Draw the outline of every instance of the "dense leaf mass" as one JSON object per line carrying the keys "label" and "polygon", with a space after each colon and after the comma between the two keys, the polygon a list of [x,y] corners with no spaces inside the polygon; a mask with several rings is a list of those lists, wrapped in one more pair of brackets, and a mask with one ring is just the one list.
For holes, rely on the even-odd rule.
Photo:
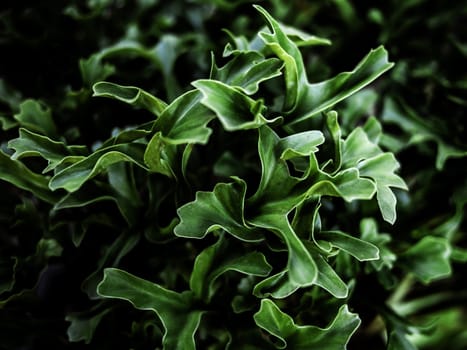
{"label": "dense leaf mass", "polygon": [[5,2],[0,12],[0,208],[0,349],[10,349],[392,349],[467,349],[467,287],[463,274],[467,260],[466,220],[467,184],[465,113],[467,106],[467,31],[467,1],[453,3],[425,0],[368,4],[357,1],[227,1],[92,0],[86,1]]}

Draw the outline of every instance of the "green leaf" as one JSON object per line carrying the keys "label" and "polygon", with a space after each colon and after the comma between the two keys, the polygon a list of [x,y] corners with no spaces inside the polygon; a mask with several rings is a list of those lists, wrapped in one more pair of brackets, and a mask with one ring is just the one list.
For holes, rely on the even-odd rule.
{"label": "green leaf", "polygon": [[2,152],[0,150],[0,179],[6,181],[19,188],[23,189],[32,193],[40,199],[49,203],[54,203],[59,199],[59,195],[52,192],[48,186],[49,181],[47,177],[37,174],[33,172],[19,161],[10,158]]}
{"label": "green leaf", "polygon": [[301,287],[300,285],[292,281],[288,273],[288,269],[287,268],[279,273],[266,278],[257,284],[256,284],[253,290],[253,295],[259,298],[263,298],[272,297],[278,299],[286,298],[292,294]]}
{"label": "green leaf", "polygon": [[319,286],[324,289],[337,298],[345,298],[348,296],[349,290],[346,284],[342,280],[339,276],[334,270],[328,263],[321,254],[313,254],[314,260],[317,266],[318,272],[317,278],[315,284]]}
{"label": "green leaf", "polygon": [[296,325],[291,317],[282,311],[270,299],[262,299],[260,310],[254,315],[254,319],[257,325],[262,328],[275,337],[278,342],[276,347],[280,349],[288,348],[291,349],[312,349],[335,350],[344,350],[350,338],[360,324],[360,320],[358,315],[349,312],[347,305],[343,305],[339,310],[335,318],[328,327],[324,328],[308,325],[304,326]]}
{"label": "green leaf", "polygon": [[301,287],[309,286],[315,283],[318,273],[316,264],[311,255],[294,231],[289,222],[286,215],[282,214],[271,213],[257,216],[249,220],[251,224],[261,228],[267,229],[273,232],[283,240],[287,247],[288,254],[287,269],[290,279],[292,283]]}
{"label": "green leaf", "polygon": [[318,146],[324,143],[324,137],[323,133],[317,130],[312,130],[293,134],[280,139],[278,142],[276,147],[281,151],[280,159],[285,160],[292,159],[296,157],[303,157],[308,156],[318,151]]}
{"label": "green leaf", "polygon": [[374,245],[370,243],[349,235],[339,231],[321,231],[319,236],[320,238],[329,242],[334,246],[348,253],[360,261],[379,260],[379,249]]}
{"label": "green leaf", "polygon": [[259,128],[260,126],[272,121],[265,119],[261,113],[266,109],[262,100],[254,100],[241,91],[219,81],[211,80],[197,80],[191,84],[201,91],[203,96],[201,103],[216,113],[217,116],[226,130],[231,131]]}
{"label": "green leaf", "polygon": [[177,349],[196,349],[194,339],[194,335],[198,328],[203,311],[192,309],[192,298],[191,293],[178,293],[164,288],[159,285],[138,277],[132,275],[125,271],[113,268],[108,268],[104,270],[104,277],[98,286],[98,293],[101,297],[122,299],[128,301],[137,309],[154,311],[160,319],[165,329],[165,333],[163,339],[163,347],[168,350]]}
{"label": "green leaf", "polygon": [[221,229],[226,231],[239,239],[251,242],[263,240],[263,235],[256,229],[247,224],[244,217],[244,205],[246,189],[246,183],[242,180],[237,178],[235,182],[229,184],[221,183],[217,184],[212,192],[208,192],[200,191],[196,193],[196,199],[192,202],[185,204],[177,210],[181,222],[175,227],[174,232],[178,237],[195,238],[203,238],[207,233]]}
{"label": "green leaf", "polygon": [[310,171],[308,176],[299,187],[306,189],[306,196],[311,197],[312,195],[331,196],[340,197],[349,202],[356,200],[364,200],[371,199],[374,195],[376,191],[375,185],[371,180],[361,177],[357,168],[349,168],[338,172],[334,175],[330,175],[326,172],[319,169],[317,160],[314,154],[310,158]]}
{"label": "green leaf", "polygon": [[23,101],[20,105],[20,112],[14,115],[14,117],[19,123],[22,127],[34,131],[52,138],[57,138],[57,130],[52,118],[52,114],[50,108],[39,102],[35,100],[30,99]]}
{"label": "green leaf", "polygon": [[334,156],[331,163],[332,169],[330,169],[331,174],[332,173],[338,170],[341,166],[342,158],[341,160],[342,155],[342,151],[341,149],[342,145],[341,138],[341,130],[339,125],[337,112],[333,111],[329,111],[331,112],[326,113],[326,128],[330,134],[333,145],[334,151]]}
{"label": "green leaf", "polygon": [[[286,213],[293,209],[293,207],[297,205],[300,200],[300,194],[293,193],[293,189],[298,184],[299,179],[291,176],[288,170],[287,163],[281,157],[286,158],[290,153],[287,149],[291,148],[293,143],[289,141],[282,142],[285,148],[279,148],[279,144],[281,140],[277,134],[268,126],[264,126],[259,129],[258,152],[260,157],[262,170],[260,183],[257,190],[253,196],[248,199],[248,205],[258,209],[262,206],[272,206],[279,207],[282,212]],[[311,143],[311,149],[315,149],[315,145]]]}
{"label": "green leaf", "polygon": [[272,33],[263,31],[258,34],[266,45],[284,62],[286,91],[285,99],[283,108],[286,112],[293,111],[297,106],[298,101],[304,93],[304,89],[308,82],[302,57],[297,45],[289,38],[279,23],[261,6],[255,5],[255,8],[263,15],[270,26]]}
{"label": "green leaf", "polygon": [[288,113],[289,122],[286,126],[289,128],[329,108],[368,85],[394,65],[387,60],[387,51],[381,46],[373,50],[350,72],[344,72],[328,80],[319,83],[309,84],[302,56],[296,44],[289,38],[281,25],[269,13],[259,6],[254,7],[263,14],[271,29],[272,33],[260,32],[260,36],[267,46],[284,62],[285,74],[286,94],[284,104],[284,110]]}
{"label": "green leaf", "polygon": [[160,131],[164,139],[173,144],[196,143],[206,144],[212,131],[207,125],[215,116],[210,111],[200,103],[201,94],[196,90],[191,90],[182,95],[175,100],[164,110],[159,118],[155,121],[153,129],[157,132]]}
{"label": "green leaf", "polygon": [[392,153],[386,152],[372,158],[364,160],[359,163],[359,169],[362,176],[368,177],[374,180],[376,184],[376,191],[377,201],[384,220],[392,224],[396,221],[396,209],[397,199],[391,188],[392,187],[408,190],[408,188],[404,181],[394,172],[399,168],[399,164],[395,157]]}
{"label": "green leaf", "polygon": [[210,76],[212,80],[222,82],[229,86],[241,89],[245,94],[250,95],[258,92],[260,83],[281,75],[282,62],[276,58],[271,58],[265,59],[258,51],[249,51],[240,53],[232,58],[232,59],[221,68],[217,67],[214,62],[214,56],[212,59],[213,61]]}
{"label": "green leaf", "polygon": [[74,146],[68,147],[62,142],[56,142],[45,136],[35,133],[23,128],[19,128],[19,137],[8,142],[8,147],[14,149],[15,153],[11,157],[12,160],[20,159],[24,157],[29,157],[40,156],[48,161],[48,166],[44,169],[44,173],[53,169],[62,162],[65,157],[72,156],[84,156],[87,152],[87,148],[84,146]]}
{"label": "green leaf", "polygon": [[124,86],[108,82],[99,82],[93,85],[93,96],[102,97],[106,97],[118,100],[139,108],[145,109],[152,113],[157,117],[160,115],[167,106],[165,102],[145,91],[139,88],[131,86]]}
{"label": "green leaf", "polygon": [[451,249],[449,242],[445,238],[430,236],[426,236],[414,245],[398,256],[398,263],[406,270],[411,273],[414,274],[417,279],[426,284],[438,279],[447,277],[451,275],[450,257]]}
{"label": "green leaf", "polygon": [[216,287],[215,282],[221,275],[229,271],[236,271],[240,273],[255,276],[267,276],[270,272],[272,268],[267,262],[263,254],[258,252],[243,253],[239,246],[234,244],[222,235],[216,243],[202,251],[196,258],[190,280],[190,287],[196,297],[208,301],[215,295]]}
{"label": "green leaf", "polygon": [[396,254],[393,253],[388,246],[388,244],[391,240],[391,236],[383,233],[379,233],[376,221],[372,218],[364,218],[360,223],[361,239],[365,241],[373,244],[378,247],[380,255],[380,259],[378,260],[370,261],[371,265],[378,271],[380,271],[384,268],[392,268],[397,258]]}
{"label": "green leaf", "polygon": [[394,173],[399,168],[399,164],[392,153],[388,152],[383,152],[376,144],[372,143],[362,128],[355,128],[342,144],[342,167],[356,167],[360,170],[360,175],[372,179],[376,186],[376,193],[378,205],[384,220],[392,224],[396,221],[396,207],[397,199],[391,188],[392,187],[408,190],[407,186],[402,178]]}
{"label": "green leaf", "polygon": [[63,169],[54,175],[50,181],[49,185],[50,189],[55,190],[59,188],[63,188],[69,192],[77,191],[84,183],[107,169],[111,165],[120,162],[130,162],[135,164],[144,169],[147,169],[143,161],[143,153],[146,145],[135,143],[130,144],[121,144],[104,148],[97,151],[85,158]]}
{"label": "green leaf", "polygon": [[169,160],[167,155],[171,153],[166,152],[169,148],[173,148],[174,146],[167,143],[162,136],[161,132],[158,132],[151,138],[148,144],[144,153],[144,162],[150,171],[159,173],[165,175],[169,177],[175,177],[174,171],[171,164],[172,162],[170,158]]}

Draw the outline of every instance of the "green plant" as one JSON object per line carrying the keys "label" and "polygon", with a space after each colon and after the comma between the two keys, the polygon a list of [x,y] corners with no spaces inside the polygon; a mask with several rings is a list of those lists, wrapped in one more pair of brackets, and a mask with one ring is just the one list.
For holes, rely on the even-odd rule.
{"label": "green plant", "polygon": [[[18,242],[8,242],[2,250],[2,323],[18,321],[36,332],[26,340],[32,348],[41,344],[48,335],[65,334],[61,310],[42,329],[34,311],[29,318],[19,313],[41,304],[39,300],[57,297],[60,278],[66,278],[69,285],[63,293],[74,300],[65,311],[67,342],[58,337],[53,346],[83,342],[94,347],[193,349],[243,348],[342,349],[360,342],[395,349],[415,348],[416,338],[431,329],[427,322],[412,322],[412,314],[453,296],[446,291],[406,300],[417,280],[426,285],[452,274],[452,261],[466,261],[464,249],[455,246],[454,237],[464,218],[465,193],[459,192],[455,200],[456,213],[434,229],[407,241],[384,231],[396,222],[396,203],[407,201],[407,185],[397,173],[399,165],[395,155],[403,149],[394,136],[386,132],[385,125],[398,124],[407,135],[420,135],[413,143],[439,137],[419,130],[417,122],[408,123],[392,98],[385,99],[380,118],[374,113],[377,95],[385,92],[374,82],[393,67],[383,46],[371,50],[352,70],[318,82],[311,73],[320,70],[305,64],[303,52],[318,51],[332,42],[279,22],[262,7],[254,6],[267,25],[249,38],[228,32],[230,38],[221,55],[212,54],[209,74],[190,52],[201,52],[210,46],[207,34],[163,35],[158,43],[150,48],[142,44],[141,33],[132,25],[120,40],[79,61],[83,88],[67,92],[53,112],[43,101],[20,98],[5,84],[0,93],[16,113],[1,120],[5,132],[18,131],[19,136],[9,140],[0,156],[1,178],[11,184],[5,198],[16,206],[2,215],[15,217],[10,226]],[[110,82],[118,70],[111,59],[148,61],[147,74],[159,70],[161,78],[153,89],[147,79],[144,88]],[[100,112],[95,131],[66,119],[70,110],[89,112],[95,108]],[[193,64],[192,82],[176,77],[176,59]],[[449,152],[441,147],[438,168],[450,157],[463,157],[462,151]],[[106,3],[95,1],[89,18],[105,13]],[[65,12],[74,18],[87,20],[78,7],[69,6]],[[1,335],[8,347],[20,347],[23,340]],[[141,16],[151,4],[143,2],[127,16]],[[129,117],[114,124],[109,121],[121,107]],[[459,319],[456,309],[441,316],[446,319]],[[184,7],[177,1],[171,11],[179,14]],[[215,6],[228,9],[230,5],[218,0]],[[283,5],[274,1],[276,10]]]}

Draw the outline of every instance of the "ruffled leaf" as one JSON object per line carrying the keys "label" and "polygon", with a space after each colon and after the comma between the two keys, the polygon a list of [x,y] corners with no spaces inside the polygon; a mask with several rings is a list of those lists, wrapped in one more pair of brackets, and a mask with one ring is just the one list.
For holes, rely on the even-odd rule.
{"label": "ruffled leaf", "polygon": [[164,288],[159,285],[138,277],[132,275],[125,271],[113,268],[107,268],[104,272],[104,277],[98,286],[98,294],[103,297],[120,299],[128,301],[136,308],[142,310],[150,310],[156,313],[160,319],[165,329],[165,333],[163,337],[163,346],[167,349],[196,349],[194,337],[199,325],[203,311],[192,309],[192,298],[191,293],[178,293]]}
{"label": "ruffled leaf", "polygon": [[236,271],[243,274],[255,276],[267,276],[270,272],[272,268],[267,262],[264,255],[258,252],[243,253],[239,246],[234,245],[222,235],[215,244],[202,251],[196,258],[190,280],[190,287],[196,297],[208,301],[215,295],[216,287],[216,280],[223,274],[229,271]]}
{"label": "ruffled leaf", "polygon": [[357,64],[354,70],[341,73],[331,79],[318,83],[309,83],[301,53],[297,45],[288,36],[284,30],[282,25],[278,22],[260,6],[254,6],[264,16],[270,27],[272,32],[260,32],[260,36],[267,46],[284,62],[285,74],[286,94],[284,104],[284,109],[288,115],[289,121],[287,125],[289,128],[329,108],[368,85],[393,66],[388,60],[386,50],[381,46],[371,52]]}
{"label": "ruffled leaf", "polygon": [[180,207],[177,212],[180,218],[180,223],[175,227],[174,232],[178,237],[197,238],[202,238],[208,233],[212,231],[221,229],[244,241],[258,241],[263,239],[263,235],[256,229],[247,224],[244,217],[244,205],[246,189],[246,183],[242,180],[236,178],[236,182],[228,184],[222,183],[217,184],[212,192],[205,192],[201,191],[197,192],[195,200]]}
{"label": "ruffled leaf", "polygon": [[107,167],[120,162],[130,162],[135,164],[144,169],[147,169],[143,161],[144,145],[136,143],[130,144],[121,144],[98,150],[87,157],[63,169],[54,175],[50,181],[49,185],[50,189],[55,190],[59,188],[63,188],[69,192],[77,191],[84,183],[107,169]]}
{"label": "ruffled leaf", "polygon": [[271,301],[267,299],[262,299],[260,310],[254,315],[254,319],[257,325],[275,337],[276,343],[276,348],[282,349],[286,348],[295,349],[309,349],[338,350],[344,350],[350,338],[359,326],[361,321],[357,315],[348,311],[347,304],[341,307],[333,321],[325,328],[321,328],[309,325],[304,326],[296,325],[291,317],[282,311]]}
{"label": "ruffled leaf", "polygon": [[200,102],[216,113],[217,116],[226,130],[230,131],[252,129],[273,121],[266,120],[262,114],[265,109],[263,101],[259,100],[254,100],[234,87],[225,84],[219,81],[211,80],[198,80],[192,83],[202,93],[203,97]]}
{"label": "ruffled leaf", "polygon": [[238,88],[248,95],[252,95],[258,91],[260,83],[281,75],[282,62],[276,58],[271,58],[265,59],[258,51],[246,51],[238,54],[222,67],[220,68],[216,66],[213,58],[213,64],[211,70],[210,78],[224,83],[229,86]]}
{"label": "ruffled leaf", "polygon": [[124,86],[108,82],[100,82],[93,85],[93,96],[100,97],[106,97],[118,100],[133,106],[144,109],[149,111],[158,117],[167,106],[165,102],[145,91],[139,88],[131,86]]}

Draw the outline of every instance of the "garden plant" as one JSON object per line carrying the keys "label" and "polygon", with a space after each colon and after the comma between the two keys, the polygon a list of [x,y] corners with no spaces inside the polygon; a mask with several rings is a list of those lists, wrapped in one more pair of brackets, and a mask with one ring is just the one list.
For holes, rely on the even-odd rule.
{"label": "garden plant", "polygon": [[224,1],[91,0],[10,3],[0,14],[0,122],[1,128],[0,175],[0,349],[392,349],[467,349],[466,217],[467,179],[465,119],[467,104],[467,33],[462,25],[467,18],[467,3],[419,0],[368,5],[355,1]]}

